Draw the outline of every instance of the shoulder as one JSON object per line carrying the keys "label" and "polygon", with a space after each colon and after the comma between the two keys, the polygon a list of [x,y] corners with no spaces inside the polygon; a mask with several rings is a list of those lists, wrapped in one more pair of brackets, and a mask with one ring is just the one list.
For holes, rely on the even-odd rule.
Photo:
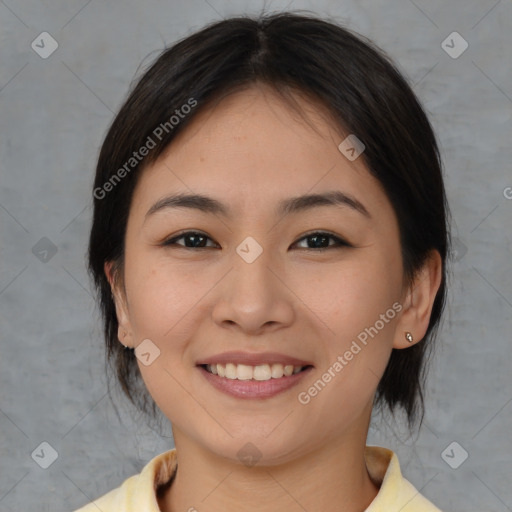
{"label": "shoulder", "polygon": [[177,463],[176,450],[172,449],[156,456],[147,463],[139,474],[134,475],[128,478],[118,487],[78,509],[73,512],[98,512],[99,509],[103,512],[117,512],[121,510],[124,512],[159,512],[156,494],[156,489],[165,484],[172,478],[175,472]]}
{"label": "shoulder", "polygon": [[129,502],[133,494],[133,490],[136,486],[137,481],[140,477],[140,473],[130,477],[123,482],[122,485],[112,490],[100,497],[92,501],[86,505],[74,511],[75,512],[98,512],[99,509],[103,512],[114,512],[120,510],[128,510]]}
{"label": "shoulder", "polygon": [[401,496],[404,504],[400,512],[440,512],[442,511],[421,494],[410,482],[404,478],[402,478],[401,489]]}
{"label": "shoulder", "polygon": [[442,511],[426,498],[406,479],[402,475],[399,464],[398,458],[394,452],[388,449],[376,446],[366,446],[365,456],[368,470],[371,477],[380,487],[379,491],[377,495],[365,512],[390,512],[394,511],[407,512],[440,512]]}

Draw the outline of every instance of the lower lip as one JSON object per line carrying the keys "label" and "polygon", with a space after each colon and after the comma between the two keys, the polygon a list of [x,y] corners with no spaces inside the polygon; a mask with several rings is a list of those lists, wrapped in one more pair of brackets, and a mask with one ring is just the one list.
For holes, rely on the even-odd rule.
{"label": "lower lip", "polygon": [[313,367],[309,367],[299,373],[275,379],[275,377],[265,381],[231,379],[219,376],[211,373],[201,366],[197,366],[204,376],[216,389],[236,398],[253,399],[263,399],[272,397],[291,388],[300,382]]}

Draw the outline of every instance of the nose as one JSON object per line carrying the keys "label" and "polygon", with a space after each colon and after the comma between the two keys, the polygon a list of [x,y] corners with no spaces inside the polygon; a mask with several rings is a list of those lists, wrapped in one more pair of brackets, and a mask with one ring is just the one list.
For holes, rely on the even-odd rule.
{"label": "nose", "polygon": [[246,260],[234,250],[231,270],[222,281],[216,292],[216,300],[212,315],[215,322],[220,326],[238,330],[246,334],[256,335],[288,326],[293,322],[295,311],[293,306],[294,296],[292,292],[286,285],[284,273],[275,258],[271,257],[270,251],[264,250],[254,261]]}

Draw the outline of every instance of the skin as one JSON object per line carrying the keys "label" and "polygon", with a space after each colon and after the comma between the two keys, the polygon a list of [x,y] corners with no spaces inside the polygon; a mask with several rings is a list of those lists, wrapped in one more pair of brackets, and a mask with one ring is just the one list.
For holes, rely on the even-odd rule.
{"label": "skin", "polygon": [[[227,97],[216,105],[200,112],[155,164],[144,170],[134,193],[126,233],[123,278],[115,281],[110,263],[104,266],[115,296],[120,340],[132,348],[149,338],[161,353],[148,367],[136,360],[151,396],[171,422],[180,466],[173,484],[159,502],[162,512],[195,509],[210,511],[283,511],[364,510],[376,496],[379,484],[371,481],[363,458],[374,394],[393,348],[407,349],[404,331],[412,332],[415,344],[424,337],[441,277],[441,258],[435,250],[411,287],[404,284],[398,225],[394,211],[378,181],[366,170],[362,157],[350,162],[336,147],[346,136],[323,114],[321,107],[296,97],[308,115],[308,123],[270,89],[260,84]],[[275,351],[310,361],[315,367],[298,386],[268,399],[247,400],[230,397],[210,386],[195,365],[199,359],[230,350]],[[299,392],[306,391],[350,346],[359,333],[376,322],[397,300],[404,308],[305,406],[296,399]],[[355,196],[369,211],[371,219],[347,206],[321,206],[285,217],[275,216],[273,209],[282,198],[338,190]],[[187,208],[161,210],[145,219],[146,212],[159,199],[174,192],[201,193],[218,199],[232,209],[232,219]],[[249,235],[263,247],[263,253],[250,265],[237,254],[236,247]],[[160,244],[184,230],[199,230],[205,234],[208,248],[198,249],[186,237],[167,247]],[[329,231],[353,245],[336,247],[334,239],[325,241],[321,253],[305,232]],[[257,447],[262,457],[254,467],[244,465],[236,454],[248,441]]]}

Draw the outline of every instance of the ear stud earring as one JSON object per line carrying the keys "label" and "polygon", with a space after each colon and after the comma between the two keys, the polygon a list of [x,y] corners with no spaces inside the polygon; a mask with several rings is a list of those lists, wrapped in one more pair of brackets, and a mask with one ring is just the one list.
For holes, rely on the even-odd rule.
{"label": "ear stud earring", "polygon": [[408,342],[411,343],[413,342],[413,337],[411,333],[409,332],[405,332],[405,337]]}
{"label": "ear stud earring", "polygon": [[[122,336],[123,340],[127,335],[127,332],[125,331],[122,332]],[[129,349],[130,347],[121,342],[121,343],[124,347],[125,349]]]}

